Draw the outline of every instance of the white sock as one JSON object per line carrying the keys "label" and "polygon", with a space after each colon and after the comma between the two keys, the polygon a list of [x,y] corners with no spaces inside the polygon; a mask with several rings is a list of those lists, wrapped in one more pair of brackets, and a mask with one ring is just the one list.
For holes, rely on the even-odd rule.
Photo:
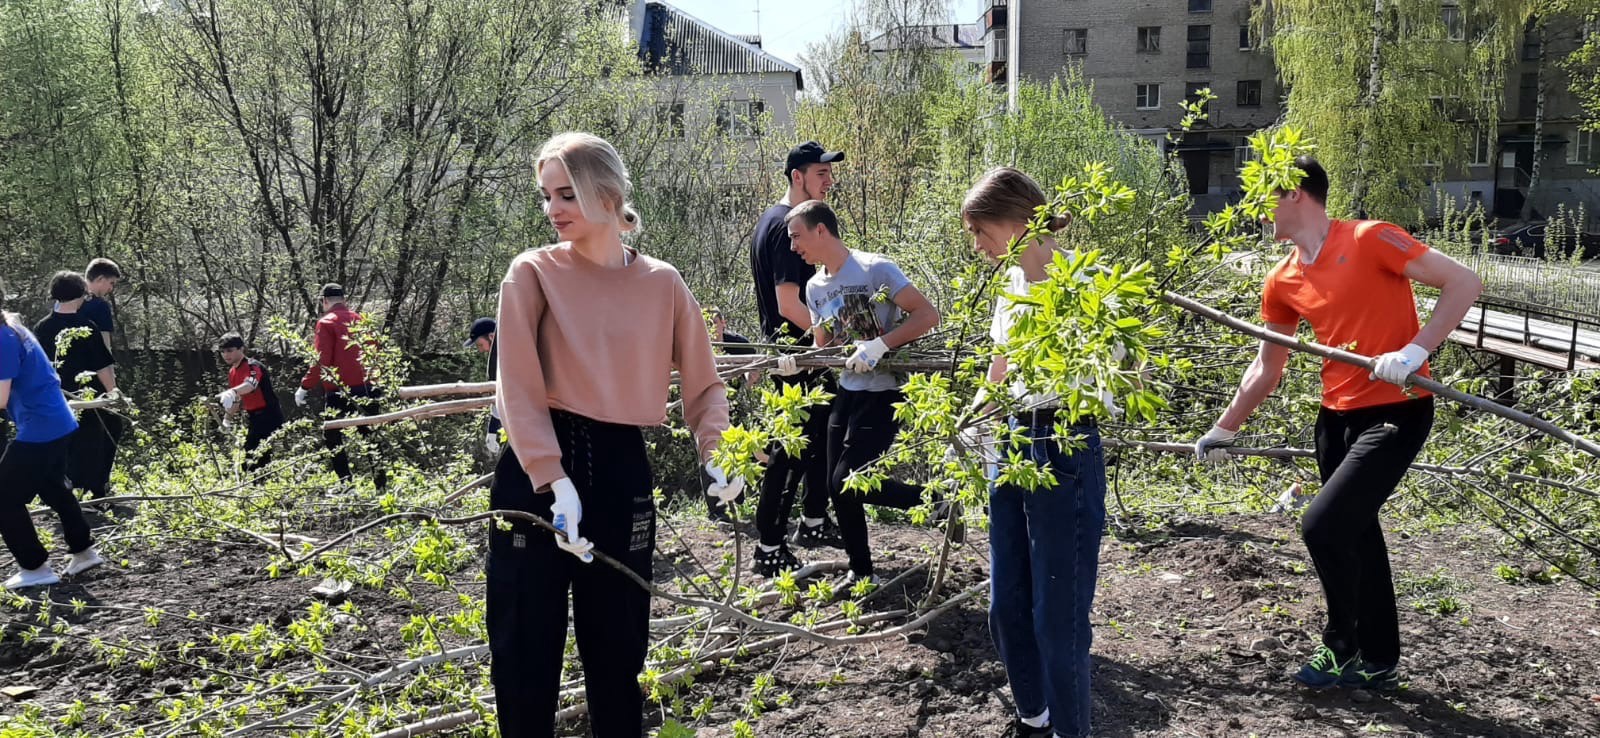
{"label": "white sock", "polygon": [[775,545],[770,546],[765,544],[758,544],[761,551],[767,553],[775,552],[781,548],[781,544]]}
{"label": "white sock", "polygon": [[804,524],[809,527],[815,527],[823,524],[826,518],[819,518],[803,517]]}
{"label": "white sock", "polygon": [[1037,728],[1042,727],[1049,723],[1049,711],[1047,707],[1043,712],[1036,716],[1032,717],[1021,717],[1020,720],[1025,724],[1031,727]]}

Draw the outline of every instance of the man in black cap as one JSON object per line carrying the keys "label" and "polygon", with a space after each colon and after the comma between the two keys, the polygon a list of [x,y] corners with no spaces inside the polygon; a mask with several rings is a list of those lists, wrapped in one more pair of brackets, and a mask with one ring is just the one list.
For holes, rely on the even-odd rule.
{"label": "man in black cap", "polygon": [[[803,300],[804,287],[816,270],[793,252],[785,220],[792,206],[810,200],[824,200],[833,185],[833,164],[845,160],[844,152],[831,152],[812,140],[793,148],[788,154],[784,169],[787,186],[785,197],[764,212],[755,229],[751,246],[751,263],[762,330],[770,342],[809,346],[810,314]],[[827,517],[827,475],[825,457],[828,407],[811,407],[804,428],[807,446],[798,458],[789,457],[776,445],[768,451],[771,458],[761,488],[756,518],[761,540],[755,555],[755,572],[766,577],[800,565],[785,543],[788,516],[802,478],[807,488],[802,506],[803,519],[794,537],[798,543],[839,545],[838,527]],[[833,392],[831,372],[798,372],[790,358],[773,371],[780,386],[796,384],[804,391],[819,385]]]}
{"label": "man in black cap", "polygon": [[[495,319],[490,317],[480,317],[471,324],[468,337],[462,348],[476,347],[479,352],[489,355],[485,379],[491,382],[496,381],[496,353],[495,349],[496,325]],[[489,419],[485,431],[485,451],[493,458],[497,458],[501,450],[500,435],[501,423],[492,404]]]}

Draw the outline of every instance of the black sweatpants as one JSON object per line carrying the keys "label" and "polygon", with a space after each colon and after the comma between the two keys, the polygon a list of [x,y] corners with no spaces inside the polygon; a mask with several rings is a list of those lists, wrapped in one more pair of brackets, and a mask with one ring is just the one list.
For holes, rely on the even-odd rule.
{"label": "black sweatpants", "polygon": [[1341,412],[1322,407],[1315,425],[1316,454],[1323,487],[1302,518],[1303,536],[1323,587],[1329,616],[1322,640],[1342,661],[1359,653],[1369,661],[1390,666],[1398,662],[1400,649],[1394,585],[1378,514],[1423,446],[1431,430],[1434,406],[1432,397]]}
{"label": "black sweatpants", "polygon": [[[806,487],[801,503],[803,516],[811,518],[825,517],[831,489],[827,463],[827,435],[831,403],[807,407],[808,415],[801,429],[808,443],[798,457],[790,457],[777,443],[767,450],[769,460],[762,480],[756,513],[756,523],[761,543],[772,547],[782,543],[787,533],[788,520],[802,481]],[[773,377],[780,391],[787,386],[799,386],[802,392],[809,392],[811,388],[820,386],[830,392],[837,392],[831,372],[816,373],[804,372],[790,377]]]}
{"label": "black sweatpants", "polygon": [[94,499],[109,495],[109,479],[123,431],[122,419],[112,411],[101,409],[84,410],[79,417],[79,427],[70,437],[67,474],[74,488],[86,490]]}
{"label": "black sweatpants", "polygon": [[[326,406],[335,413],[336,417],[371,416],[382,413],[377,402],[380,393],[368,384],[351,388],[346,392],[328,392],[325,397]],[[344,433],[342,429],[324,430],[325,445],[333,454],[329,464],[341,480],[348,481],[351,477],[351,469],[348,455],[343,447]],[[369,457],[375,489],[382,490],[386,489],[386,470],[379,459]],[[371,426],[360,426],[357,430],[365,438],[374,432]]]}
{"label": "black sweatpants", "polygon": [[924,487],[884,478],[878,490],[862,492],[845,491],[844,484],[851,473],[874,462],[889,449],[898,431],[893,405],[904,400],[900,391],[860,392],[840,388],[832,406],[828,427],[827,459],[830,489],[851,571],[861,576],[873,574],[873,568],[864,509],[865,504],[907,509],[922,504]]}
{"label": "black sweatpants", "polygon": [[66,478],[68,456],[73,437],[69,435],[53,441],[38,443],[13,441],[0,458],[0,536],[22,569],[35,569],[48,562],[48,554],[42,545],[27,509],[35,498],[41,498],[59,517],[70,553],[85,551],[92,543],[90,528]]}
{"label": "black sweatpants", "polygon": [[[247,413],[247,433],[243,446],[245,453],[244,469],[251,471],[264,467],[270,462],[270,450],[261,452],[258,456],[256,451],[264,443],[283,425],[284,421],[281,411],[271,408],[264,409]],[[345,467],[348,471],[348,460]]]}
{"label": "black sweatpants", "polygon": [[[583,667],[590,723],[595,738],[638,738],[642,735],[643,697],[637,678],[642,671],[648,643],[649,593],[599,560],[588,564],[557,547],[553,533],[524,521],[514,521],[508,530],[491,524],[487,570],[486,617],[500,734],[508,738],[552,737],[567,633],[569,592],[578,651]],[[562,455],[562,465],[583,503],[579,534],[646,580],[651,580],[656,521],[652,496],[653,480],[640,428],[603,423],[552,409],[551,414]],[[549,520],[553,496],[547,489],[537,494],[514,452],[507,444],[498,462],[490,500],[491,508],[526,511]]]}

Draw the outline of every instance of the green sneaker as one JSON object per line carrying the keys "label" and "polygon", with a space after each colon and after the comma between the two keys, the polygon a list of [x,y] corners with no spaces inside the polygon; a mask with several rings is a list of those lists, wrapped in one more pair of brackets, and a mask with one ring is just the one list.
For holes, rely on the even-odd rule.
{"label": "green sneaker", "polygon": [[1311,689],[1326,689],[1340,685],[1345,670],[1355,665],[1357,659],[1353,656],[1341,662],[1333,651],[1325,645],[1321,645],[1308,663],[1303,666],[1293,677],[1298,681]]}
{"label": "green sneaker", "polygon": [[1399,689],[1400,681],[1396,666],[1374,663],[1363,658],[1345,669],[1340,677],[1340,687],[1373,691],[1393,691]]}

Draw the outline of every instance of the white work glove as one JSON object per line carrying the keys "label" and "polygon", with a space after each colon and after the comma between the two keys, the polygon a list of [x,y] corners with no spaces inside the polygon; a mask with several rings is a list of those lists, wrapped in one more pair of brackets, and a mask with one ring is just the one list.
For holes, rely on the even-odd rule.
{"label": "white work glove", "polygon": [[1419,370],[1428,357],[1428,350],[1412,342],[1399,351],[1385,353],[1378,356],[1369,379],[1374,377],[1397,385],[1404,386],[1409,375]]}
{"label": "white work glove", "polygon": [[302,387],[297,390],[294,396],[294,400],[296,405],[303,408],[307,406],[308,402],[307,401],[308,393],[306,389]]}
{"label": "white work glove", "polygon": [[119,401],[124,399],[124,396],[119,388],[112,388],[102,395],[104,399],[115,401]]}
{"label": "white work glove", "polygon": [[881,337],[866,341],[856,341],[855,350],[845,363],[845,368],[850,371],[864,373],[873,371],[881,359],[889,349]]}
{"label": "white work glove", "polygon": [[1231,431],[1216,425],[1195,442],[1194,446],[1197,459],[1210,463],[1219,463],[1227,459],[1227,453],[1221,449],[1234,445],[1232,442],[1238,431]]}
{"label": "white work glove", "polygon": [[726,473],[712,462],[707,462],[704,468],[713,481],[707,488],[707,493],[725,504],[732,503],[740,494],[743,490],[745,485],[743,478],[735,477],[730,481],[727,477]]}
{"label": "white work glove", "polygon": [[486,433],[484,447],[488,454],[492,456],[499,456],[501,449],[501,445],[498,431]]}
{"label": "white work glove", "polygon": [[576,556],[586,563],[593,561],[592,543],[581,537],[579,527],[582,517],[582,505],[575,487],[569,478],[563,477],[551,483],[551,492],[555,498],[551,507],[551,517],[553,525],[559,530],[565,532],[567,537],[555,536],[558,547]]}
{"label": "white work glove", "polygon": [[239,397],[236,391],[231,388],[225,390],[217,396],[218,402],[226,412],[232,412],[235,406],[239,401]]}
{"label": "white work glove", "polygon": [[797,364],[795,356],[787,354],[777,356],[776,366],[771,371],[773,375],[786,377],[796,375],[801,371]]}
{"label": "white work glove", "polygon": [[1116,403],[1114,393],[1107,389],[1101,388],[1098,394],[1101,402],[1112,419],[1121,418],[1125,411]]}

